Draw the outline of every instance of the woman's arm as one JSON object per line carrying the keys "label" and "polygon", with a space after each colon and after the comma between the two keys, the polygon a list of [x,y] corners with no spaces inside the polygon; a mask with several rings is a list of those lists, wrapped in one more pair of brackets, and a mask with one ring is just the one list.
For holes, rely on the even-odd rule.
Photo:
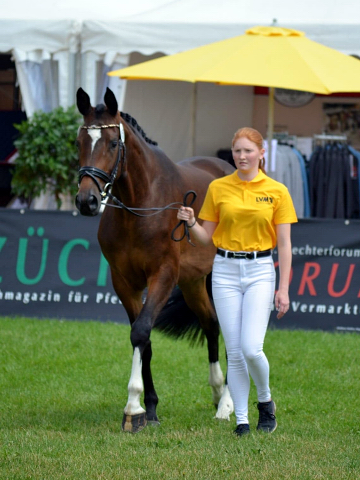
{"label": "woman's arm", "polygon": [[280,319],[289,309],[290,300],[289,299],[289,285],[292,259],[291,240],[291,224],[281,224],[276,226],[279,267],[279,288],[275,296],[275,307],[278,311],[277,318]]}
{"label": "woman's arm", "polygon": [[190,207],[180,207],[179,212],[178,210],[177,218],[181,220],[185,220],[191,230],[193,237],[203,245],[208,245],[212,244],[212,236],[218,224],[215,222],[207,221],[203,221],[202,226],[197,222],[194,215],[194,210]]}

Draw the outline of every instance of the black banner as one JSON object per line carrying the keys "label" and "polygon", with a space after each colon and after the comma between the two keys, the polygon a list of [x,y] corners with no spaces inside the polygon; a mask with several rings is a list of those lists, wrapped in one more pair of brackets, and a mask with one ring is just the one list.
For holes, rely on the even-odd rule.
{"label": "black banner", "polygon": [[[0,315],[22,315],[27,317],[81,319],[128,323],[126,312],[113,289],[108,265],[101,253],[97,239],[97,232],[100,216],[92,218],[83,217],[75,212],[39,211],[0,209]],[[360,221],[312,219],[300,221],[292,227],[293,263],[290,291],[290,310],[281,320],[277,320],[275,310],[271,316],[271,323],[278,328],[294,328],[351,331],[360,331]],[[273,256],[277,265],[277,251]]]}
{"label": "black banner", "polygon": [[113,289],[108,265],[100,250],[97,239],[97,232],[100,216],[90,218],[82,216],[76,212],[40,211],[0,209],[0,315],[22,315],[27,317],[81,319],[108,321],[109,320],[128,323],[126,312]]}
{"label": "black banner", "polygon": [[[292,225],[292,250],[293,256],[290,289],[290,310],[281,320],[277,320],[275,311],[271,316],[271,323],[278,328],[295,328],[346,331],[355,331],[360,332],[360,220],[311,219],[300,220],[298,224]],[[277,252],[275,251],[274,259],[277,265]]]}

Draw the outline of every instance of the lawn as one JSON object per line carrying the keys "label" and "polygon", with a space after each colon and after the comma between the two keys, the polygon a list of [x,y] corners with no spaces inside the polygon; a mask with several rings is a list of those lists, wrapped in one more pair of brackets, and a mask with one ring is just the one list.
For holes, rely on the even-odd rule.
{"label": "lawn", "polygon": [[[175,341],[153,331],[153,373],[159,399],[158,415],[162,424],[158,427],[148,427],[136,435],[121,432],[122,411],[126,403],[132,356],[128,326],[110,323],[45,320],[0,317],[0,479],[15,480],[99,479],[114,480],[197,479],[201,480],[226,479],[264,480],[273,479],[360,479],[360,412],[359,389],[360,379],[359,334],[269,330],[264,348],[270,361],[272,394],[277,406],[278,429],[271,435],[256,432],[257,413],[255,388],[252,384],[250,400],[251,435],[241,438],[234,436],[235,420],[233,414],[230,422],[215,420],[208,380],[207,352],[205,347],[192,347],[184,340]],[[220,360],[225,370],[224,354]]]}

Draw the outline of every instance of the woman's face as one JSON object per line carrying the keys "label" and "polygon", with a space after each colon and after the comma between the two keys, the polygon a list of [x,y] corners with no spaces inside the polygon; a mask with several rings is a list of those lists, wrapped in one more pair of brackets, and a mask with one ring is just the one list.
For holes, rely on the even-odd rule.
{"label": "woman's face", "polygon": [[251,177],[253,178],[257,175],[259,167],[259,160],[263,157],[264,149],[260,150],[256,144],[245,137],[241,137],[236,140],[232,149],[232,153],[235,165],[239,172],[241,177],[241,173],[247,177]]}

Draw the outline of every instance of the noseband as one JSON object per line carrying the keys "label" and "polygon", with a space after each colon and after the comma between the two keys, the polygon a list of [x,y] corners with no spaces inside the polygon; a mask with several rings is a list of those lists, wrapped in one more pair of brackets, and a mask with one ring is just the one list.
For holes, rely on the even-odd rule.
{"label": "noseband", "polygon": [[[103,201],[108,196],[117,174],[118,168],[120,163],[124,166],[126,158],[125,133],[122,123],[119,124],[99,125],[81,126],[80,128],[85,130],[96,129],[103,129],[116,127],[119,128],[119,137],[118,146],[119,144],[117,159],[110,175],[109,175],[104,171],[96,167],[86,166],[80,168],[78,180],[79,186],[84,176],[90,176],[98,188]],[[98,177],[106,183],[103,189],[102,189],[97,179]]]}

